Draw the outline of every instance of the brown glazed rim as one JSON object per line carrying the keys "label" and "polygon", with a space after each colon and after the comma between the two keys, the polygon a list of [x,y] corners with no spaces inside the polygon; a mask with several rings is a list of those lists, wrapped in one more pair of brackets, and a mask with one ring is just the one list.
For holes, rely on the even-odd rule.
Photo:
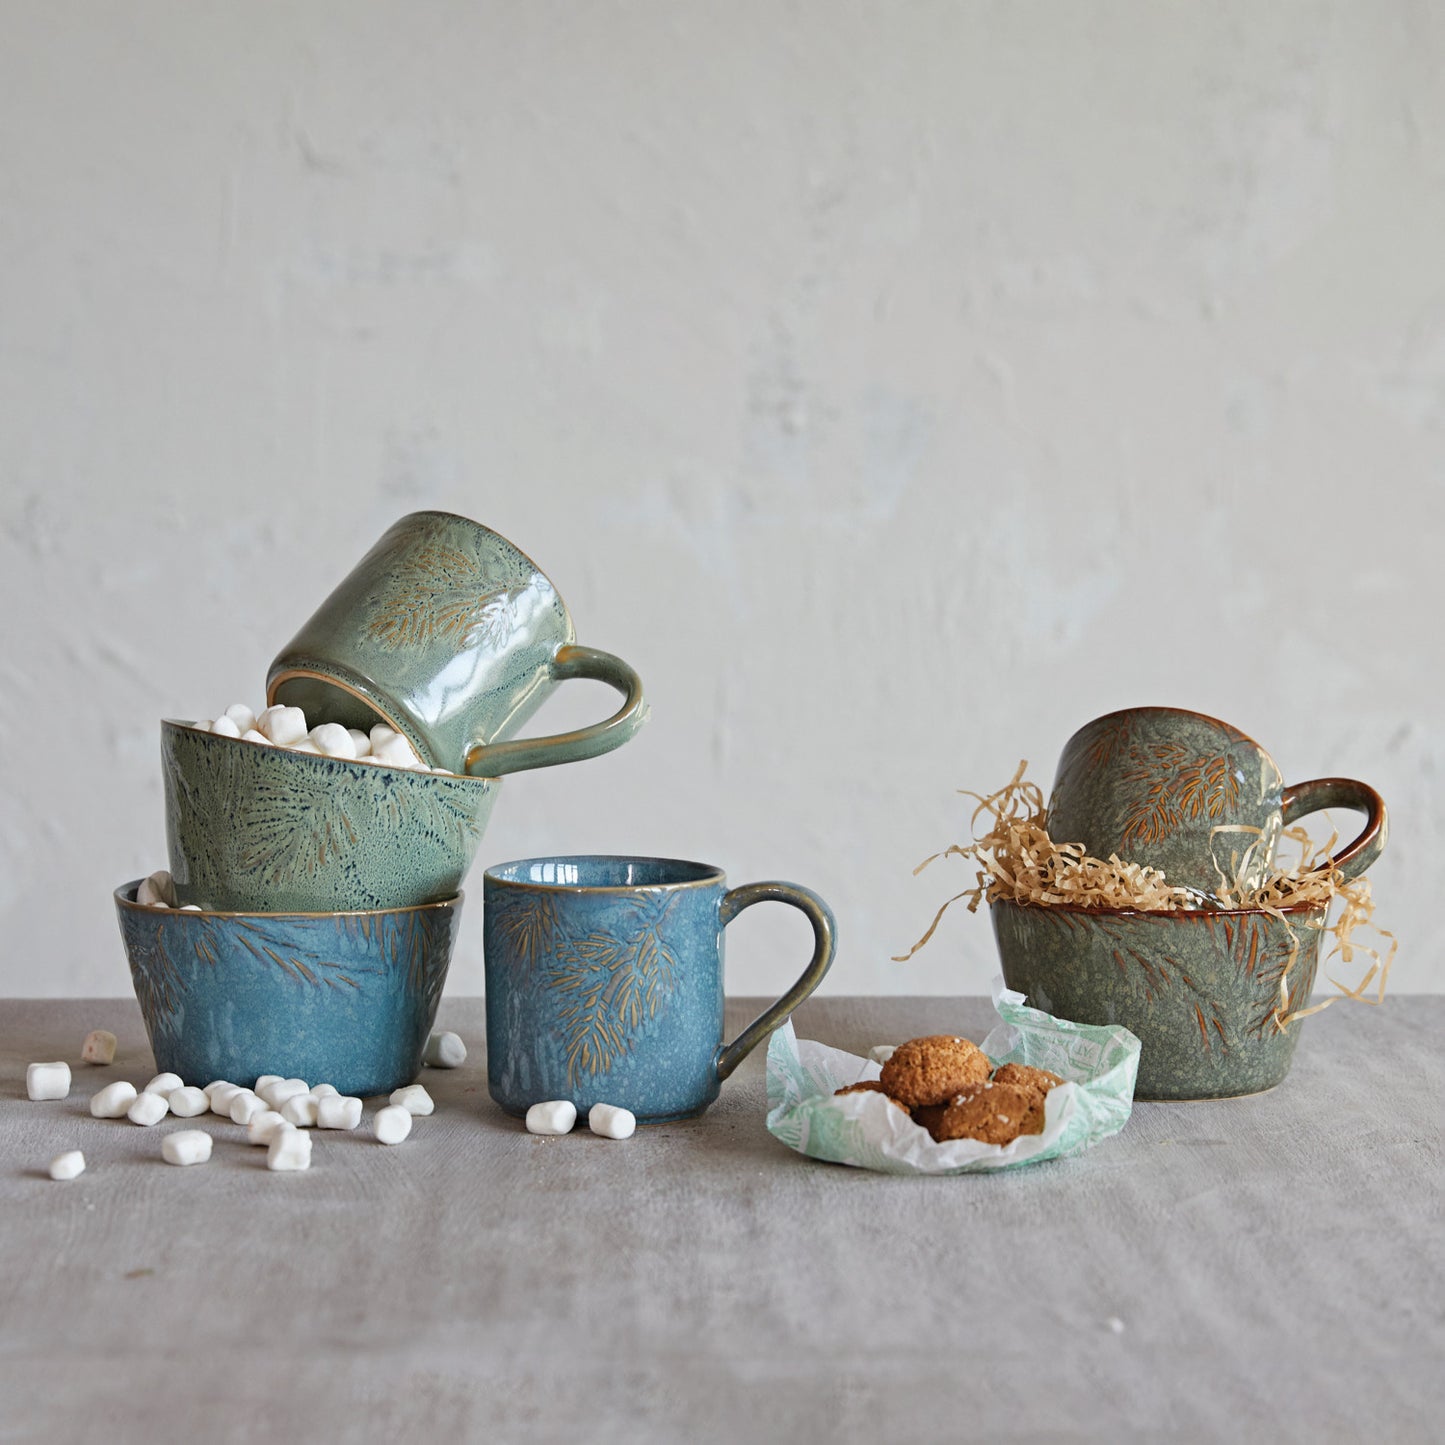
{"label": "brown glazed rim", "polygon": [[150,917],[190,919],[223,918],[239,919],[352,918],[385,916],[432,910],[454,909],[460,906],[465,896],[462,890],[448,899],[427,903],[388,908],[341,910],[268,912],[253,910],[240,911],[234,910],[163,908],[139,904],[133,896],[143,879],[135,879],[114,890],[115,901],[121,906]]}
{"label": "brown glazed rim", "polygon": [[1328,911],[1328,903],[1297,903],[1274,909],[1254,908],[1207,908],[1146,910],[1111,907],[1088,907],[1049,903],[1044,904],[1015,899],[1004,898],[989,901],[989,908],[993,909],[1001,904],[1042,913],[1066,914],[1075,917],[1162,919],[1173,921],[1207,921],[1213,919],[1284,915],[1288,916]]}
{"label": "brown glazed rim", "polygon": [[364,766],[394,774],[409,774],[420,776],[443,777],[470,784],[499,785],[499,779],[452,772],[441,774],[421,774],[419,770],[403,768],[384,763],[366,763],[360,759],[335,758],[322,754],[308,754],[282,745],[254,743],[242,738],[232,738],[226,735],[198,731],[192,722],[162,718],[162,727],[186,732],[198,737],[216,740],[221,743],[238,744],[275,753],[285,753],[303,762],[328,762],[334,764],[359,763]]}

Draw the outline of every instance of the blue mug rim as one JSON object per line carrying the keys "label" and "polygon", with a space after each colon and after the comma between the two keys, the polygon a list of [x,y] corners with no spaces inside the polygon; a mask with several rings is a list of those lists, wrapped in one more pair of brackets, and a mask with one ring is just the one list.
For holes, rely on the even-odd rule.
{"label": "blue mug rim", "polygon": [[[715,865],[688,860],[645,855],[577,854],[558,854],[513,860],[488,867],[483,874],[485,886],[555,893],[598,895],[682,890],[692,888],[710,888],[725,885],[725,871]],[[616,884],[579,882],[567,883],[521,875],[525,871],[554,868],[560,864],[606,866],[629,865],[651,865],[666,875],[655,881]]]}

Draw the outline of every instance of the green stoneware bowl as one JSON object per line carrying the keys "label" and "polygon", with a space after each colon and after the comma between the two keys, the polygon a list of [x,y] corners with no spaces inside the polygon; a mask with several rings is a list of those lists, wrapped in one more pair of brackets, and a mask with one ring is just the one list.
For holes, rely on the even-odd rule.
{"label": "green stoneware bowl", "polygon": [[331,1084],[344,1094],[367,1096],[385,1093],[416,1078],[446,978],[462,906],[462,896],[414,908],[326,913],[189,912],[137,905],[135,881],[115,890],[116,909],[134,985],[158,1067],[197,1087],[219,1079],[248,1087],[266,1073]]}
{"label": "green stoneware bowl", "polygon": [[1034,905],[1000,900],[989,905],[1006,984],[1040,1010],[1081,1023],[1124,1025],[1142,1041],[1135,1097],[1163,1101],[1220,1098],[1261,1092],[1281,1082],[1290,1066],[1303,1020],[1278,1027],[1278,1018],[1307,1005],[1314,983],[1327,908],[1297,905],[1278,916],[1258,909],[1155,912]]}
{"label": "green stoneware bowl", "polygon": [[495,779],[429,773],[302,753],[197,730],[183,722],[162,722],[162,756],[168,853],[178,901],[224,911],[301,913],[404,908],[456,896],[483,835],[500,783]]}

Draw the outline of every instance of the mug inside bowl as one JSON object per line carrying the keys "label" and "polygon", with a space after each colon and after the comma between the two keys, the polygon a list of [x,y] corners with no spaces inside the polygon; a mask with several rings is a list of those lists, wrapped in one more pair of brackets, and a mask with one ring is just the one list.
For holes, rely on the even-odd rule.
{"label": "mug inside bowl", "polygon": [[646,857],[591,855],[568,855],[519,860],[494,866],[486,871],[485,878],[489,883],[562,888],[619,889],[673,887],[715,883],[722,880],[723,871],[712,865],[682,860]]}

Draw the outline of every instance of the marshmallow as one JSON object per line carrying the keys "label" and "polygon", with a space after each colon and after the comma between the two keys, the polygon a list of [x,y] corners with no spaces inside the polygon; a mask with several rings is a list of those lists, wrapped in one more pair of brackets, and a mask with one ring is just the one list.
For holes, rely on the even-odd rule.
{"label": "marshmallow", "polygon": [[85,1160],[82,1152],[78,1150],[71,1150],[56,1156],[49,1165],[49,1177],[53,1180],[72,1180],[85,1170]]}
{"label": "marshmallow", "polygon": [[238,1097],[250,1092],[230,1083],[223,1083],[213,1089],[209,1085],[206,1091],[208,1095],[210,1112],[229,1119],[232,1102]]}
{"label": "marshmallow", "polygon": [[247,1140],[250,1145],[269,1146],[277,1130],[295,1128],[283,1119],[280,1113],[264,1108],[260,1113],[254,1114],[247,1126]]}
{"label": "marshmallow", "polygon": [[881,1065],[889,1060],[895,1051],[896,1046],[888,1045],[878,1045],[870,1048],[869,1053],[870,1060]]}
{"label": "marshmallow", "polygon": [[465,1062],[467,1055],[466,1045],[458,1035],[452,1032],[437,1032],[430,1036],[424,1051],[423,1062],[432,1067],[449,1069],[458,1067]]}
{"label": "marshmallow", "polygon": [[192,904],[182,905],[178,911],[204,911],[201,905],[196,904]]}
{"label": "marshmallow", "polygon": [[235,703],[226,708],[224,716],[236,726],[240,735],[256,729],[257,716],[246,703]]}
{"label": "marshmallow", "polygon": [[211,730],[213,734],[236,738],[241,737],[242,731],[230,717],[223,714],[214,721]]}
{"label": "marshmallow", "polygon": [[159,1094],[142,1091],[131,1103],[126,1113],[126,1117],[135,1124],[146,1127],[152,1126],[168,1115],[169,1107],[167,1099]]}
{"label": "marshmallow", "polygon": [[406,1108],[395,1105],[389,1105],[380,1109],[374,1117],[373,1126],[375,1136],[380,1143],[388,1145],[398,1144],[407,1138],[412,1128],[413,1116]]}
{"label": "marshmallow", "polygon": [[209,1109],[209,1099],[201,1088],[190,1086],[183,1086],[169,1093],[168,1106],[173,1116],[185,1118],[194,1117],[204,1113]]}
{"label": "marshmallow", "polygon": [[313,1085],[309,1092],[318,1102],[322,1097],[339,1095],[339,1091],[334,1085],[327,1083]]}
{"label": "marshmallow", "polygon": [[299,708],[277,705],[266,708],[257,719],[256,726],[272,743],[283,746],[299,742],[307,736],[308,730],[304,712]]}
{"label": "marshmallow", "polygon": [[299,753],[304,753],[318,756],[322,755],[321,750],[308,736],[298,742],[287,744],[288,750]]}
{"label": "marshmallow", "polygon": [[289,1098],[309,1092],[309,1086],[303,1079],[287,1078],[268,1083],[265,1088],[258,1088],[258,1092],[271,1108],[278,1110]]}
{"label": "marshmallow", "polygon": [[403,1107],[413,1116],[430,1116],[434,1110],[434,1102],[423,1085],[416,1084],[399,1088],[390,1094],[389,1105]]}
{"label": "marshmallow", "polygon": [[327,1129],[353,1130],[360,1124],[363,1109],[362,1101],[359,1097],[331,1095],[321,1097],[317,1103],[316,1120],[317,1127]]}
{"label": "marshmallow", "polygon": [[528,1108],[525,1121],[527,1130],[531,1133],[539,1135],[563,1135],[571,1131],[576,1122],[577,1112],[575,1105],[567,1100],[538,1102]]}
{"label": "marshmallow", "polygon": [[172,876],[167,870],[157,870],[141,882],[138,888],[136,902],[144,906],[156,906],[175,907],[176,898]]}
{"label": "marshmallow", "polygon": [[375,724],[370,730],[369,737],[372,751],[375,752],[391,741],[401,736],[396,730],[385,724]]}
{"label": "marshmallow", "polygon": [[213,721],[209,719],[195,721],[189,725],[194,731],[209,733],[212,729],[213,725]]}
{"label": "marshmallow", "polygon": [[591,1107],[588,1118],[589,1127],[593,1133],[612,1139],[623,1140],[632,1136],[636,1128],[636,1119],[633,1113],[626,1109],[598,1102]]}
{"label": "marshmallow", "polygon": [[266,1089],[273,1084],[283,1082],[283,1076],[272,1074],[264,1074],[257,1077],[252,1087],[258,1094],[263,1096]]}
{"label": "marshmallow", "polygon": [[239,1087],[223,1079],[217,1079],[209,1082],[202,1090],[209,1100],[215,1092],[223,1088],[227,1089]]}
{"label": "marshmallow", "polygon": [[357,756],[356,745],[348,729],[338,723],[324,723],[313,728],[309,736],[313,744],[325,755],[345,759],[353,759]]}
{"label": "marshmallow", "polygon": [[266,746],[270,746],[272,741],[254,727],[241,735],[241,740],[247,741],[253,743],[259,743]]}
{"label": "marshmallow", "polygon": [[162,1155],[166,1162],[174,1165],[185,1166],[206,1162],[211,1157],[212,1139],[210,1133],[197,1129],[175,1131],[166,1135],[162,1143]]}
{"label": "marshmallow", "polygon": [[228,1114],[232,1122],[247,1127],[255,1116],[267,1111],[267,1104],[251,1090],[242,1090],[232,1098]]}
{"label": "marshmallow", "polygon": [[151,1079],[144,1087],[142,1092],[156,1094],[168,1098],[174,1092],[184,1086],[184,1081],[177,1074],[170,1072],[162,1072]]}
{"label": "marshmallow", "polygon": [[32,1063],[27,1066],[26,1080],[28,1098],[33,1101],[56,1100],[65,1099],[68,1095],[71,1083],[71,1072],[68,1063],[60,1061],[41,1063]]}
{"label": "marshmallow", "polygon": [[110,1065],[114,1060],[117,1041],[113,1033],[103,1030],[93,1030],[84,1038],[81,1054],[82,1060],[87,1063],[102,1065]]}
{"label": "marshmallow", "polygon": [[369,756],[372,750],[372,744],[369,734],[359,729],[349,727],[348,732],[353,744],[355,758],[363,758]]}
{"label": "marshmallow", "polygon": [[90,1102],[90,1112],[93,1117],[103,1119],[124,1117],[138,1096],[134,1085],[126,1081],[116,1081],[105,1086],[93,1096]]}
{"label": "marshmallow", "polygon": [[410,769],[419,769],[424,767],[411,745],[403,736],[395,735],[378,747],[373,740],[373,758],[386,765]]}
{"label": "marshmallow", "polygon": [[280,1112],[283,1119],[294,1126],[303,1129],[314,1127],[317,1121],[318,1103],[315,1097],[308,1092],[289,1096],[281,1105]]}
{"label": "marshmallow", "polygon": [[268,1148],[267,1168],[274,1171],[297,1171],[309,1169],[311,1160],[312,1144],[311,1135],[296,1129],[279,1129],[273,1134]]}

